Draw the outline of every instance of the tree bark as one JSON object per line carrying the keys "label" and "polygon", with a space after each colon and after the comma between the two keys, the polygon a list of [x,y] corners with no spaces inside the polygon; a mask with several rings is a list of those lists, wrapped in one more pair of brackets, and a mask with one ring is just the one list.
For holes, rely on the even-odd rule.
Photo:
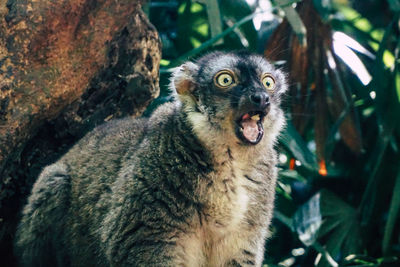
{"label": "tree bark", "polygon": [[142,0],[59,0],[55,1],[41,0],[0,0],[0,94],[0,250],[2,261],[12,265],[12,237],[14,233],[19,211],[24,200],[42,167],[54,161],[90,129],[106,120],[129,115],[139,115],[153,98],[159,94],[158,76],[161,47],[156,30],[148,21],[141,9]]}

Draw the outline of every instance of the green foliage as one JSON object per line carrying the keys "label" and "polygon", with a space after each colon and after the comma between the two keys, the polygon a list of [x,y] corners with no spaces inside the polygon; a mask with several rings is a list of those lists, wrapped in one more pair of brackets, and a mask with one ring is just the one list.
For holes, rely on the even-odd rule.
{"label": "green foliage", "polygon": [[[275,0],[262,14],[261,7],[251,6],[245,1],[222,0],[218,1],[162,0],[151,2],[149,6],[150,18],[159,31],[164,45],[161,67],[161,96],[151,106],[170,100],[167,86],[170,69],[186,60],[216,49],[230,50],[243,48],[263,53],[268,39],[282,19],[286,17],[289,27],[279,29],[287,32],[281,34],[291,40],[296,36],[304,48],[310,45],[306,40],[320,40],[335,40],[334,32],[344,33],[358,42],[361,48],[343,39],[354,60],[360,61],[371,78],[361,83],[360,72],[350,68],[347,61],[338,57],[340,51],[332,48],[332,43],[322,48],[327,60],[319,70],[314,69],[308,73],[303,114],[296,114],[290,101],[298,97],[291,89],[287,102],[288,125],[280,140],[280,178],[278,182],[276,207],[272,238],[268,243],[265,266],[399,266],[400,246],[400,142],[400,62],[399,58],[400,44],[399,24],[400,0],[350,1],[346,0],[308,1]],[[306,2],[312,3],[323,23],[333,30],[325,35],[308,27],[298,8]],[[327,132],[322,137],[316,116],[322,114],[317,108],[327,106],[330,110],[322,121]],[[321,82],[326,90],[322,98],[315,97],[316,77],[323,77]],[[263,23],[260,29],[256,29],[252,21],[260,15],[275,18]],[[278,58],[277,65],[286,60],[286,70],[291,71],[290,57]],[[300,116],[304,126],[299,128],[294,116]],[[292,77],[291,83],[294,89],[299,81]],[[274,51],[275,54],[284,54],[288,51]],[[341,108],[332,113],[331,106]]]}

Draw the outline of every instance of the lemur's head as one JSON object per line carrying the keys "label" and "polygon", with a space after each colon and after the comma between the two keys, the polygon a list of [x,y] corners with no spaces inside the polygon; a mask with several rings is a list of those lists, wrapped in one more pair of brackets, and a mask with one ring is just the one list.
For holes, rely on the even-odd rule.
{"label": "lemur's head", "polygon": [[285,123],[280,107],[281,97],[287,88],[284,74],[262,57],[244,52],[232,53],[215,52],[204,56],[193,62],[187,62],[176,69],[173,75],[171,85],[176,91],[184,106],[184,110],[188,113],[188,117],[192,122],[194,129],[205,135],[209,134],[211,139],[219,135],[228,143],[232,141],[241,145],[256,145],[261,142],[264,136],[270,133],[274,138]]}

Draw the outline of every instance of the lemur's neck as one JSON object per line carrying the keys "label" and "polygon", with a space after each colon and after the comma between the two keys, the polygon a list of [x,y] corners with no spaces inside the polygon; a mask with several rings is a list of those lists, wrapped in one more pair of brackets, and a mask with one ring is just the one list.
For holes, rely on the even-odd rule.
{"label": "lemur's neck", "polygon": [[196,109],[196,107],[192,105],[182,105],[180,110],[182,123],[186,124],[191,133],[210,154],[213,158],[213,162],[217,164],[225,162],[228,159],[232,160],[234,158],[241,161],[245,165],[247,163],[251,164],[264,154],[273,144],[265,140],[263,140],[255,146],[244,144],[237,138],[233,130],[216,128],[209,120],[207,115]]}

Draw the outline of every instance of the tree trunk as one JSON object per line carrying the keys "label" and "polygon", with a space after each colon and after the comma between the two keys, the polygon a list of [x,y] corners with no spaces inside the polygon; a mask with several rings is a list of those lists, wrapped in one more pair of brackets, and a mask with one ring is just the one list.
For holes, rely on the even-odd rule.
{"label": "tree trunk", "polygon": [[127,115],[138,115],[142,113],[149,102],[158,95],[158,67],[161,55],[161,48],[156,30],[148,21],[141,9],[142,0],[60,0],[56,1],[40,0],[0,0],[0,94],[0,257],[7,267],[13,264],[11,243],[20,209],[31,187],[42,167],[54,161],[90,129],[106,120]]}

